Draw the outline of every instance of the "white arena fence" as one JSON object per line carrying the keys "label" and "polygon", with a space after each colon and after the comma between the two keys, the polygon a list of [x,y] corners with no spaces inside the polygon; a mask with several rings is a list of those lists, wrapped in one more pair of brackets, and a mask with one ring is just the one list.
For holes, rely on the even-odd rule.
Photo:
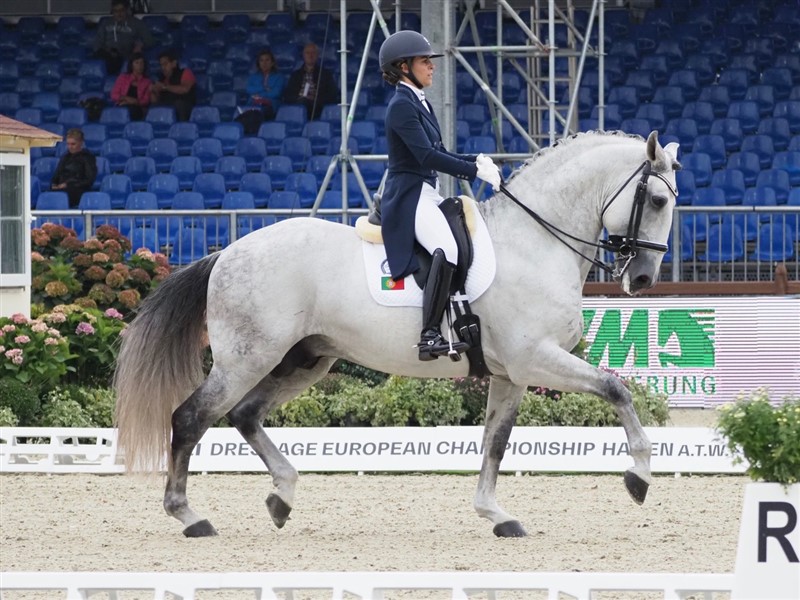
{"label": "white arena fence", "polygon": [[713,593],[732,591],[735,577],[730,574],[668,574],[590,573],[446,572],[304,572],[256,573],[37,573],[11,572],[2,574],[0,581],[0,598],[3,591],[21,590],[60,592],[66,600],[83,600],[102,593],[114,598],[117,592],[133,591],[144,592],[156,600],[191,600],[200,592],[228,590],[237,592],[237,597],[264,600],[294,597],[293,592],[314,590],[333,600],[342,600],[346,598],[382,600],[387,592],[402,591],[420,592],[434,590],[449,592],[453,600],[466,600],[479,594],[484,598],[502,598],[502,592],[546,592],[548,600],[575,599],[590,600],[596,592],[662,592],[664,600],[676,600],[701,595],[710,600]]}

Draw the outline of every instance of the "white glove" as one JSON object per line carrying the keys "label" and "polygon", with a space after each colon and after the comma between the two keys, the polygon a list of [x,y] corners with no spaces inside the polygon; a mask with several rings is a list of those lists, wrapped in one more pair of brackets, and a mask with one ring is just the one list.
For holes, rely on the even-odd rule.
{"label": "white glove", "polygon": [[500,170],[497,165],[493,162],[491,158],[481,153],[476,157],[477,177],[490,184],[495,192],[499,191],[502,181]]}

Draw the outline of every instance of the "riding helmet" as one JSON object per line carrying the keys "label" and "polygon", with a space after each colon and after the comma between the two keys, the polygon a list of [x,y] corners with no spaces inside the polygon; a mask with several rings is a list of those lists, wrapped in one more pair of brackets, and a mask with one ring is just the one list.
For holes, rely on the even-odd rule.
{"label": "riding helmet", "polygon": [[440,57],[444,55],[439,53],[434,53],[430,43],[423,35],[415,31],[407,30],[403,30],[390,35],[383,43],[379,51],[379,61],[382,72],[392,72],[394,64],[399,61],[419,56],[425,56],[431,58]]}

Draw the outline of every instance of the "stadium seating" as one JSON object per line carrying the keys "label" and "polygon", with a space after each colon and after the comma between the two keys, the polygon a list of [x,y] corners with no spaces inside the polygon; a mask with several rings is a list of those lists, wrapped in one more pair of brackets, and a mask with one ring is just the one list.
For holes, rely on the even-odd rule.
{"label": "stadium seating", "polygon": [[115,173],[121,173],[124,169],[127,162],[133,155],[131,145],[128,140],[120,138],[112,138],[106,140],[101,147],[101,155],[108,160],[110,170]]}
{"label": "stadium seating", "polygon": [[214,172],[223,176],[226,190],[238,190],[242,176],[247,172],[247,165],[244,158],[237,156],[223,156],[217,160]]}
{"label": "stadium seating", "polygon": [[780,222],[762,224],[758,232],[756,248],[750,256],[751,260],[756,260],[768,262],[777,262],[789,260],[795,256],[793,228]]}
{"label": "stadium seating", "polygon": [[179,156],[172,160],[170,167],[170,173],[178,177],[180,189],[183,191],[191,190],[196,176],[203,172],[202,164],[198,158],[194,156]]}
{"label": "stadium seating", "polygon": [[154,131],[151,123],[140,121],[132,121],[124,125],[122,137],[126,139],[130,142],[132,152],[135,155],[143,156],[147,149],[148,145],[154,138]]}
{"label": "stadium seating", "polygon": [[269,196],[272,192],[272,185],[270,176],[267,173],[247,173],[242,176],[239,190],[242,192],[249,192],[253,197],[256,208],[263,208],[267,206]]}
{"label": "stadium seating", "polygon": [[102,179],[100,191],[109,195],[113,209],[123,208],[129,194],[133,192],[131,181],[127,175],[121,174],[109,174]]}
{"label": "stadium seating", "polygon": [[163,173],[169,171],[173,162],[178,156],[178,146],[176,140],[169,138],[159,138],[151,140],[148,144],[145,151],[145,155],[151,158],[155,162],[156,170]]}
{"label": "stadium seating", "polygon": [[225,181],[223,176],[217,173],[202,173],[196,176],[193,184],[192,191],[199,193],[203,196],[204,204],[206,208],[216,209],[220,207],[226,191]]}
{"label": "stadium seating", "polygon": [[206,233],[204,228],[194,227],[184,227],[178,230],[168,258],[170,265],[186,265],[198,260],[206,256],[208,252],[206,241]]}
{"label": "stadium seating", "polygon": [[200,136],[199,129],[196,123],[190,122],[177,122],[171,126],[168,133],[168,137],[176,142],[179,154],[184,155],[190,155],[192,145]]}
{"label": "stadium seating", "polygon": [[214,169],[219,158],[223,156],[222,142],[219,139],[211,137],[207,138],[201,137],[192,144],[191,155],[199,159],[201,163],[204,172],[212,172]]}
{"label": "stadium seating", "polygon": [[170,208],[174,197],[180,190],[180,183],[176,175],[166,173],[158,173],[149,179],[147,186],[147,191],[155,195],[158,204],[158,208]]}

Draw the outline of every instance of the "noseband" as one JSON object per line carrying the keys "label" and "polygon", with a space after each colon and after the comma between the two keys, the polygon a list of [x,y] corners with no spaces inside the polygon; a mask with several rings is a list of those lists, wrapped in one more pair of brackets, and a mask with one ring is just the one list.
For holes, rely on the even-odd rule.
{"label": "noseband", "polygon": [[[522,203],[501,183],[500,190],[557,239],[575,253],[599,268],[610,274],[616,279],[620,278],[636,256],[638,248],[664,253],[669,249],[667,245],[639,239],[639,232],[647,190],[647,181],[650,176],[656,177],[665,183],[672,194],[677,198],[677,190],[662,174],[652,172],[650,161],[644,161],[603,205],[601,213],[601,221],[607,210],[629,183],[641,172],[641,177],[637,185],[628,225],[626,235],[609,235],[608,238],[597,243],[583,240],[560,229],[547,221],[537,213]],[[578,242],[611,252],[619,255],[616,262],[624,261],[621,267],[611,267],[597,259],[588,257],[560,236],[564,236]]]}

